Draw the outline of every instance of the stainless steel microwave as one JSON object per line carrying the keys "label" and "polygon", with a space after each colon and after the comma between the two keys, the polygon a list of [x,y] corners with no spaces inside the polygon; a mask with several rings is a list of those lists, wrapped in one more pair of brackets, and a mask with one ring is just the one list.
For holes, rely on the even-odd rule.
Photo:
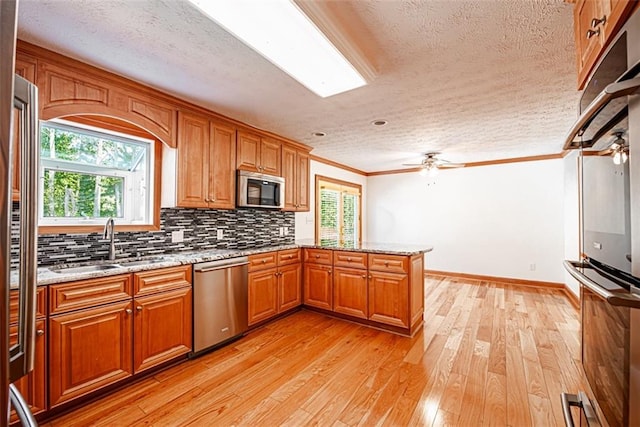
{"label": "stainless steel microwave", "polygon": [[284,198],[285,180],[281,177],[239,170],[238,172],[237,191],[237,207],[269,208],[276,209],[280,209],[284,207]]}

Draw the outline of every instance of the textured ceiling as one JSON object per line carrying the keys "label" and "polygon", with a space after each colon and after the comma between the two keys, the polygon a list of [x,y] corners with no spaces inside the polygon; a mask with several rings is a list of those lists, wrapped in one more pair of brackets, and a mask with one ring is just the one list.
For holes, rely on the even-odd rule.
{"label": "textured ceiling", "polygon": [[[321,99],[217,26],[184,0],[20,0],[18,38],[134,79],[247,123],[311,145],[314,154],[366,171],[397,169],[405,162],[417,162],[424,151],[441,151],[444,158],[458,162],[481,161],[561,152],[564,138],[577,115],[576,73],[572,23],[572,5],[560,0],[430,0],[341,0],[327,4],[375,68],[375,78],[367,86],[327,98]],[[369,123],[377,118],[389,121],[385,127],[374,127]],[[310,135],[318,130],[328,134],[323,139]]]}

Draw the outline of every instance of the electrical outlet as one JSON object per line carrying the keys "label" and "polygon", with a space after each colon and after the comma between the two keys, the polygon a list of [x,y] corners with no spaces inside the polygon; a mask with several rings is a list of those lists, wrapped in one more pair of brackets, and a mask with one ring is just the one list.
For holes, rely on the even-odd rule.
{"label": "electrical outlet", "polygon": [[224,239],[224,230],[222,229],[217,229],[217,239],[220,240]]}
{"label": "electrical outlet", "polygon": [[184,241],[184,231],[182,230],[175,230],[177,231],[173,231],[171,235],[171,242],[174,243],[179,243]]}
{"label": "electrical outlet", "polygon": [[280,237],[284,236],[284,227],[279,227],[279,236],[282,236]]}
{"label": "electrical outlet", "polygon": [[289,235],[289,227],[284,227],[284,234],[285,236]]}
{"label": "electrical outlet", "polygon": [[536,265],[535,263],[531,263],[529,267],[530,271],[535,271],[536,269]]}

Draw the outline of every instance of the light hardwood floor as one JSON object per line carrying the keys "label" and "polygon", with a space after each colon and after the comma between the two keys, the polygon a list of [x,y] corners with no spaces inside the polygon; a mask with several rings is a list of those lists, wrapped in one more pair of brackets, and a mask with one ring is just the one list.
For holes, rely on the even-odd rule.
{"label": "light hardwood floor", "polygon": [[50,422],[49,426],[112,425],[197,425],[316,425],[327,426],[362,425],[479,425],[540,426],[563,425],[560,395],[562,391],[577,392],[583,384],[579,350],[579,313],[560,291],[467,280],[429,277],[425,280],[425,327],[412,339],[372,329],[304,310],[270,324],[223,348],[160,373]]}

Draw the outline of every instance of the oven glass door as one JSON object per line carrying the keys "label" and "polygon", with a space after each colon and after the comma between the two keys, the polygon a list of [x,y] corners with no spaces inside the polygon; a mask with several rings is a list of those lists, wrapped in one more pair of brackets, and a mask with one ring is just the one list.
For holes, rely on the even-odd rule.
{"label": "oven glass door", "polygon": [[629,403],[629,366],[630,308],[612,305],[591,291],[586,287],[582,285],[582,361],[585,373],[598,405],[611,427],[624,426],[628,425]]}

